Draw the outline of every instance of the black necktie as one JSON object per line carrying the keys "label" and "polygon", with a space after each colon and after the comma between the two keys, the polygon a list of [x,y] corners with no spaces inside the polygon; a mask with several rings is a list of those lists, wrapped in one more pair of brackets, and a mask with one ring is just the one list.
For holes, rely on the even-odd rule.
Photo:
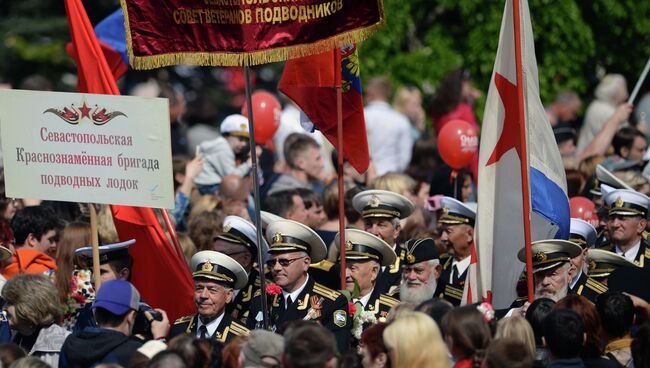
{"label": "black necktie", "polygon": [[454,265],[452,268],[452,284],[455,285],[458,283],[458,278],[459,278],[457,265]]}
{"label": "black necktie", "polygon": [[286,310],[288,310],[290,306],[292,303],[291,297],[289,295],[286,300],[285,309]]}
{"label": "black necktie", "polygon": [[207,328],[205,325],[201,325],[199,329],[200,335],[200,339],[206,339],[208,337]]}

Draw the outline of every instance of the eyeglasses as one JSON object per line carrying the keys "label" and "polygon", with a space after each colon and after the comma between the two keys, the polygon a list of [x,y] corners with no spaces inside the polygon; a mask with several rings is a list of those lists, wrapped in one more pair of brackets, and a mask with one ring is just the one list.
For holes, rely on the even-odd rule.
{"label": "eyeglasses", "polygon": [[306,256],[301,256],[303,257],[299,257],[291,259],[271,259],[267,261],[266,262],[267,267],[272,268],[277,264],[275,263],[279,263],[281,267],[287,267],[293,263],[295,261],[301,259],[306,258]]}

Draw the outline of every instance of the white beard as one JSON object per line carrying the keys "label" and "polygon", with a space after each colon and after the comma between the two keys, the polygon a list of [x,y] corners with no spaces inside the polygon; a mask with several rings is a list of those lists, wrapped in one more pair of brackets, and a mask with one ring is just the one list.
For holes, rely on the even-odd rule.
{"label": "white beard", "polygon": [[548,290],[539,291],[539,293],[536,289],[534,296],[535,301],[536,300],[540,298],[549,298],[556,302],[557,302],[567,296],[568,292],[568,284],[566,287],[561,290],[554,292],[552,292]]}
{"label": "white beard", "polygon": [[401,281],[400,290],[400,301],[402,302],[411,303],[417,306],[423,302],[432,299],[437,285],[437,281],[435,277],[435,272],[432,272],[430,279],[427,283],[421,283],[421,287],[409,287],[407,281],[403,280]]}

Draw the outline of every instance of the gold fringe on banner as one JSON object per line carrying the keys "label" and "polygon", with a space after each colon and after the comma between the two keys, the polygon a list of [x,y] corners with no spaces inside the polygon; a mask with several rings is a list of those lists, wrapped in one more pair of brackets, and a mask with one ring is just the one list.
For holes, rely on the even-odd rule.
{"label": "gold fringe on banner", "polygon": [[347,44],[363,41],[367,39],[386,23],[382,1],[378,0],[378,5],[380,20],[375,24],[360,29],[349,31],[309,44],[303,44],[258,51],[236,53],[226,52],[183,52],[146,56],[137,56],[133,55],[132,41],[129,23],[128,11],[126,5],[126,0],[120,0],[121,5],[124,12],[128,54],[132,68],[137,70],[146,69],[152,69],[181,64],[204,66],[250,66],[282,61],[322,53]]}

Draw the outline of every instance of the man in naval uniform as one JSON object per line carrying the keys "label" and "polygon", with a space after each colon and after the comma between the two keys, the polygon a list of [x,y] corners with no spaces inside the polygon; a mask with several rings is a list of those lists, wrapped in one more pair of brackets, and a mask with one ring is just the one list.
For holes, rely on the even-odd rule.
{"label": "man in naval uniform", "polygon": [[601,248],[615,253],[624,257],[630,261],[645,269],[650,269],[650,249],[644,235],[647,224],[648,209],[650,205],[650,198],[636,191],[625,189],[618,189],[608,193],[604,199],[606,204],[609,208],[609,213],[608,226],[611,243],[608,247]]}
{"label": "man in naval uniform", "polygon": [[175,321],[170,331],[169,339],[183,333],[187,333],[198,338],[205,339],[210,338],[225,344],[232,340],[236,336],[246,336],[250,333],[246,327],[233,319],[226,311],[226,304],[232,300],[235,289],[240,289],[247,285],[248,276],[242,266],[232,258],[221,253],[213,251],[202,251],[197,253],[192,258],[190,264],[195,285],[194,292],[194,300],[197,310],[196,314],[183,317]]}
{"label": "man in naval uniform", "polygon": [[[236,319],[244,321],[248,315],[249,307],[255,292],[260,289],[259,266],[257,266],[258,250],[256,229],[254,225],[248,221],[238,216],[227,216],[224,220],[222,229],[222,233],[216,236],[212,245],[213,250],[229,256],[238,262],[248,274],[248,283],[240,290],[235,290],[233,299],[226,307],[226,312]],[[268,247],[263,239],[262,249],[265,254]]]}
{"label": "man in naval uniform", "polygon": [[[396,258],[396,254],[388,244],[378,237],[362,230],[354,229],[345,229],[345,236],[346,289],[354,294],[355,290],[355,282],[359,289],[359,295],[354,295],[352,300],[357,308],[374,313],[379,322],[385,321],[391,308],[399,304],[399,300],[381,293],[376,285],[382,266],[386,267],[393,264]],[[334,241],[335,246],[340,250],[340,234],[336,234]]]}
{"label": "man in naval uniform", "polygon": [[595,243],[597,235],[595,228],[588,222],[578,219],[572,218],[570,225],[570,235],[569,240],[582,248],[582,252],[571,260],[573,274],[569,289],[570,293],[584,296],[595,304],[596,297],[608,289],[588,275],[589,270],[588,263],[588,253]]}
{"label": "man in naval uniform", "polygon": [[433,239],[429,238],[423,238],[421,239],[412,239],[406,242],[406,256],[403,262],[402,275],[402,280],[399,291],[399,298],[401,302],[411,303],[416,306],[423,302],[433,298],[442,269],[440,262],[439,252]]}
{"label": "man in naval uniform", "polygon": [[451,254],[443,266],[443,270],[440,276],[435,295],[445,299],[455,306],[459,306],[463,295],[464,286],[471,260],[471,251],[473,243],[474,233],[474,225],[476,214],[475,210],[466,204],[459,201],[451,197],[443,197],[441,200],[442,214],[438,221],[441,229],[441,241]]}
{"label": "man in naval uniform", "polygon": [[405,250],[397,243],[401,228],[400,220],[409,216],[414,210],[414,205],[410,200],[403,196],[393,192],[382,190],[367,190],[359,193],[353,197],[353,207],[362,215],[364,222],[364,230],[380,238],[386,242],[397,255],[395,262],[391,265],[386,267],[382,266],[382,271],[377,282],[377,287],[381,293],[390,294],[394,293],[399,286],[401,279],[401,262],[405,256]]}
{"label": "man in naval uniform", "polygon": [[[269,243],[269,259],[266,263],[278,288],[267,287],[267,304],[269,311],[269,326],[276,331],[283,330],[287,322],[295,320],[315,320],[335,334],[339,352],[346,352],[349,348],[351,321],[348,316],[348,303],[345,296],[316,282],[308,273],[310,263],[317,263],[326,257],[327,249],[321,238],[309,227],[291,220],[278,220],[269,224],[266,231],[266,237]],[[247,324],[249,328],[263,328],[263,315],[261,309],[261,295],[259,291],[253,300]]]}
{"label": "man in naval uniform", "polygon": [[[534,300],[541,298],[549,298],[556,302],[565,297],[569,291],[569,284],[571,280],[571,267],[570,260],[581,254],[581,248],[572,242],[565,240],[550,239],[535,241],[531,245],[533,274],[534,296]],[[526,297],[522,297],[517,299],[513,302],[508,310],[497,311],[497,316],[500,317],[505,313],[505,317],[516,316],[520,316],[524,317],[529,304]],[[521,262],[526,263],[526,252],[525,247],[519,250],[517,257]]]}
{"label": "man in naval uniform", "polygon": [[626,267],[638,267],[637,265],[625,257],[609,251],[600,249],[593,249],[589,251],[589,277],[597,281],[603,286],[605,291],[607,291],[608,279],[612,272],[619,268]]}

